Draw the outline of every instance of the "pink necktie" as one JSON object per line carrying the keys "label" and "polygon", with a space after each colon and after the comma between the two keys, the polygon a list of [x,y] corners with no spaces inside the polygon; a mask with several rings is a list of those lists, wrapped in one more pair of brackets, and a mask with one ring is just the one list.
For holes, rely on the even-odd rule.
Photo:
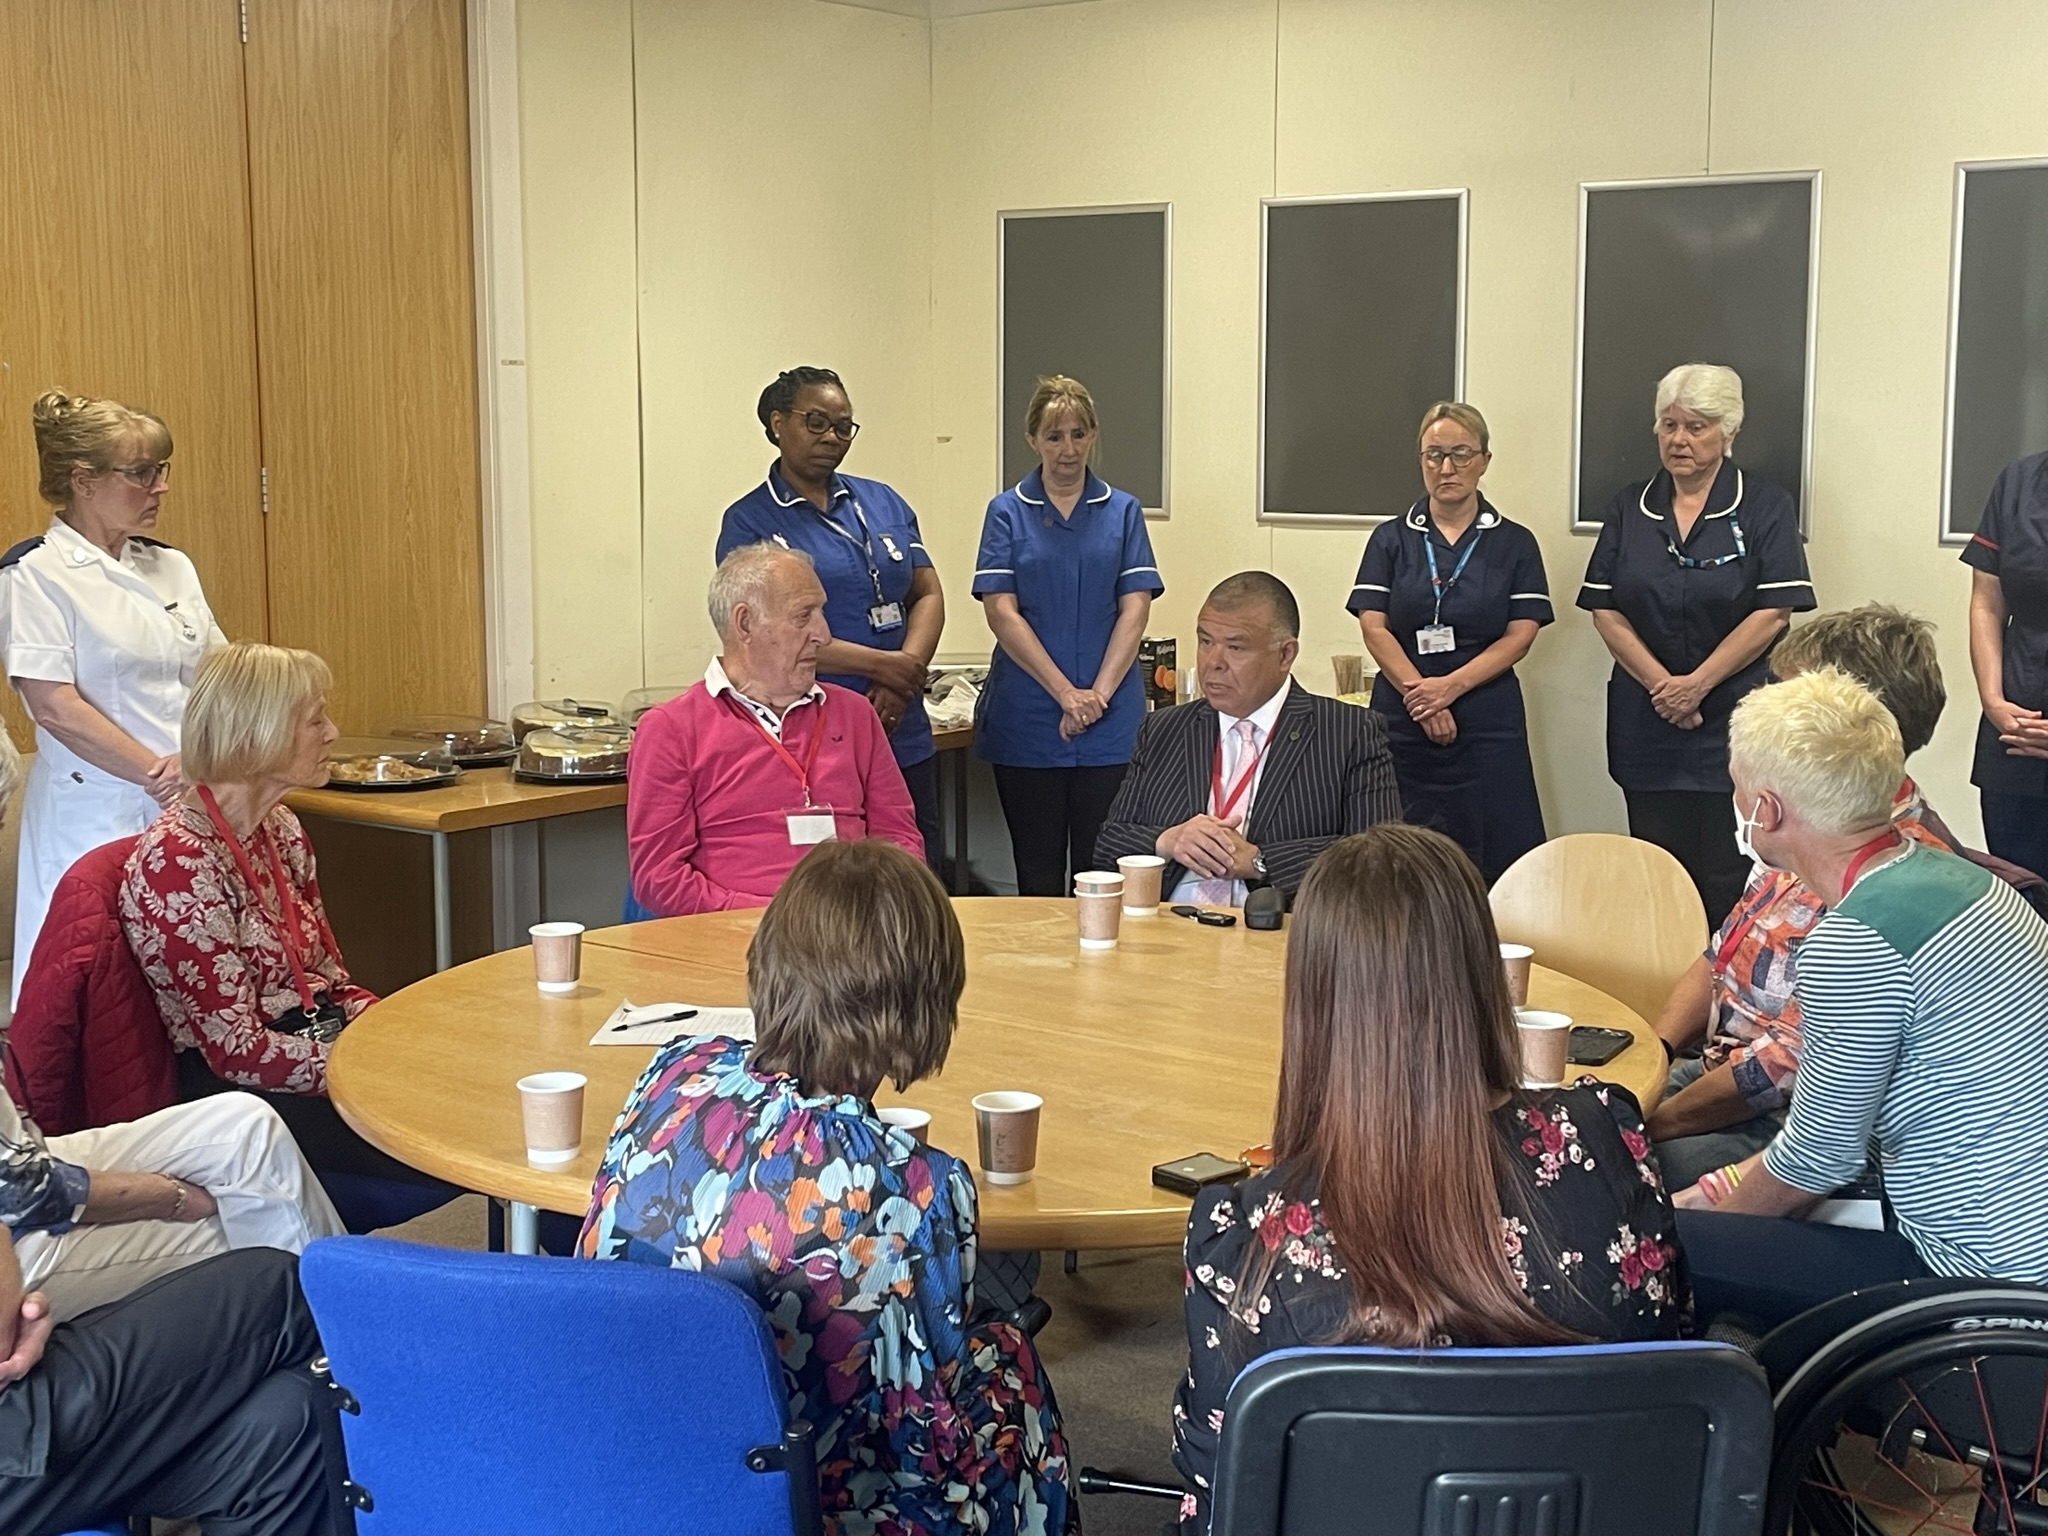
{"label": "pink necktie", "polygon": [[[1224,794],[1227,798],[1241,779],[1255,771],[1257,748],[1256,726],[1247,718],[1236,721],[1231,730],[1236,744],[1234,760],[1223,777]],[[1236,881],[1230,878],[1205,878],[1196,883],[1191,897],[1196,904],[1211,906],[1229,906],[1234,904]],[[1248,818],[1250,803],[1250,785],[1245,795],[1236,800],[1237,824],[1240,832]],[[1212,815],[1218,812],[1213,791],[1208,809]]]}

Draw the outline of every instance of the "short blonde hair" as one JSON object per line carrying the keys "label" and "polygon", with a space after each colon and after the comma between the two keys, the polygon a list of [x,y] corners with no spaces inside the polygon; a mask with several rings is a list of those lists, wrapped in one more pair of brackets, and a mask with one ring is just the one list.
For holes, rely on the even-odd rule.
{"label": "short blonde hair", "polygon": [[1027,437],[1036,438],[1048,418],[1057,412],[1072,412],[1091,433],[1099,429],[1095,405],[1087,388],[1078,381],[1064,374],[1040,378],[1027,407],[1024,423]]}
{"label": "short blonde hair", "polygon": [[1670,370],[1658,384],[1653,413],[1653,429],[1669,406],[1676,404],[1692,411],[1720,426],[1730,440],[1739,432],[1744,420],[1743,386],[1740,376],[1730,367],[1708,363],[1687,363]]}
{"label": "short blonde hair", "polygon": [[155,460],[170,458],[174,446],[169,429],[156,415],[109,399],[95,399],[52,390],[35,399],[32,414],[39,466],[39,493],[51,507],[68,508],[73,498],[72,475],[80,469],[94,476],[110,473],[118,460],[136,454]]}
{"label": "short blonde hair", "polygon": [[243,640],[215,650],[201,661],[185,711],[181,736],[181,765],[188,782],[207,785],[247,782],[279,769],[291,755],[301,712],[332,685],[331,669],[317,654]]}
{"label": "short blonde hair", "polygon": [[747,952],[748,996],[756,1018],[755,1070],[791,1074],[811,1093],[867,1093],[886,1076],[901,1090],[942,1068],[954,1033],[965,974],[963,937],[948,896],[926,866],[892,841],[872,839],[821,843],[801,859],[768,906]]}
{"label": "short blonde hair", "polygon": [[1734,709],[1729,730],[1731,772],[1753,790],[1773,791],[1791,813],[1819,832],[1833,836],[1887,823],[1904,773],[1905,755],[1897,722],[1875,693],[1839,669],[1824,667],[1748,693]]}
{"label": "short blonde hair", "polygon": [[1481,412],[1469,403],[1451,401],[1438,401],[1427,409],[1418,428],[1417,445],[1420,452],[1423,437],[1430,426],[1440,420],[1449,420],[1462,427],[1477,439],[1482,453],[1490,453],[1490,438],[1487,424]]}

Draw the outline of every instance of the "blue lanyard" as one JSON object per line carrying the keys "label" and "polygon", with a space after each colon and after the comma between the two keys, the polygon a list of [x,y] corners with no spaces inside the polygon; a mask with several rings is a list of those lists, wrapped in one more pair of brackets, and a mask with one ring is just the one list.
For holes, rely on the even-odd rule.
{"label": "blue lanyard", "polygon": [[1448,580],[1441,580],[1430,527],[1426,525],[1422,530],[1426,555],[1435,599],[1432,627],[1440,627],[1442,602],[1447,592],[1456,585],[1485,531],[1481,526],[1473,529],[1470,541],[1456,563]]}
{"label": "blue lanyard", "polygon": [[1745,536],[1738,516],[1731,510],[1727,516],[1734,545],[1734,553],[1708,559],[1701,559],[1682,554],[1671,534],[1667,521],[1665,533],[1668,550],[1682,569],[1712,569],[1743,559],[1747,552]]}
{"label": "blue lanyard", "polygon": [[873,554],[873,536],[857,497],[849,491],[849,499],[862,534],[858,539],[828,511],[819,514],[831,529],[861,550],[871,581],[875,602],[879,606],[885,602],[878,565]]}

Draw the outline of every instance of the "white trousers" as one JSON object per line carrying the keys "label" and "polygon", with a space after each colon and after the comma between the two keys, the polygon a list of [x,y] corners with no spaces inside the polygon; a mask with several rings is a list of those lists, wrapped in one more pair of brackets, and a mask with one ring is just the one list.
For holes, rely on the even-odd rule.
{"label": "white trousers", "polygon": [[89,1170],[166,1173],[206,1189],[217,1203],[218,1215],[194,1222],[155,1220],[79,1225],[59,1235],[33,1230],[13,1239],[27,1288],[44,1291],[59,1322],[118,1299],[159,1276],[232,1249],[266,1246],[300,1253],[314,1237],[341,1234],[344,1226],[282,1120],[261,1098],[228,1092],[168,1108],[135,1121],[49,1138],[50,1153]]}

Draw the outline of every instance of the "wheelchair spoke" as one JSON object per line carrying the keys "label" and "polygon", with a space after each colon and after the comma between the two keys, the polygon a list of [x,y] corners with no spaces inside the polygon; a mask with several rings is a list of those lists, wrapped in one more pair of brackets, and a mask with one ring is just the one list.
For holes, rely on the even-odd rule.
{"label": "wheelchair spoke", "polygon": [[1998,1486],[2008,1529],[2018,1531],[2018,1525],[2004,1462],[1999,1451],[1993,1417],[1984,1389],[1980,1368],[1980,1360],[1973,1357],[1970,1362],[1970,1370],[1986,1438],[1985,1442],[1990,1454],[1990,1464],[1997,1472]]}

